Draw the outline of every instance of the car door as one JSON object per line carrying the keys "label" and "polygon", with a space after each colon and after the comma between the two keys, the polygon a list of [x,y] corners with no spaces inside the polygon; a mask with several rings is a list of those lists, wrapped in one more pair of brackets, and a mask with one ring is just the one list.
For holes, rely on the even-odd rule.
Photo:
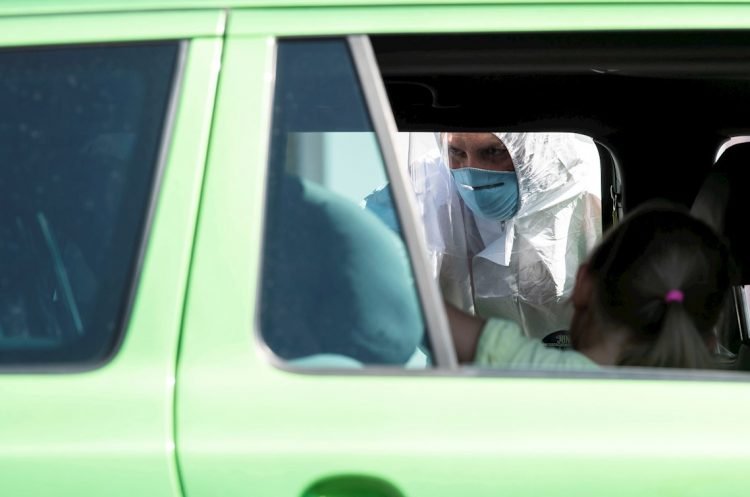
{"label": "car door", "polygon": [[11,5],[12,16],[0,6],[0,97],[3,107],[1,120],[2,272],[0,318],[0,494],[26,496],[59,495],[181,495],[175,465],[173,429],[173,393],[180,320],[212,110],[223,26],[222,12],[132,12],[71,14],[58,5],[59,14],[25,15]]}
{"label": "car door", "polygon": [[[708,11],[627,6],[482,6],[466,7],[335,7],[315,9],[251,9],[233,12],[224,57],[189,286],[178,366],[176,415],[179,468],[186,493],[197,497],[212,495],[476,495],[726,495],[744,495],[744,469],[750,454],[742,428],[748,388],[743,376],[717,373],[674,374],[656,371],[549,374],[458,368],[453,357],[436,285],[430,281],[406,181],[407,171],[397,166],[393,121],[367,37],[345,37],[351,33],[432,30],[440,32],[538,30],[618,27],[634,28],[647,12],[649,25],[668,27],[675,17],[697,23]],[[263,314],[269,223],[285,213],[285,204],[277,202],[270,177],[275,169],[289,170],[289,163],[277,163],[278,119],[288,118],[289,107],[314,124],[297,123],[294,133],[321,133],[314,125],[330,118],[328,132],[369,133],[376,138],[374,150],[351,136],[338,145],[361,144],[346,153],[341,167],[326,163],[321,174],[313,159],[305,173],[341,196],[352,189],[365,174],[362,163],[386,171],[409,255],[434,363],[415,369],[377,363],[305,369],[278,354],[267,341]],[[310,100],[317,92],[278,92],[280,81],[294,72],[282,73],[291,43],[314,46],[331,43],[341,56],[330,73],[354,86],[348,98],[341,86],[320,85],[328,99],[349,98],[344,105]],[[336,137],[300,136],[283,150],[304,150],[303,159],[337,143]],[[298,58],[311,64],[297,74],[313,74],[331,55],[313,51]],[[339,191],[328,174],[348,167],[356,172]],[[303,245],[312,267],[321,261],[313,245]],[[320,304],[327,294],[309,295]],[[725,19],[728,10],[712,19]],[[287,316],[299,310],[290,305]]]}

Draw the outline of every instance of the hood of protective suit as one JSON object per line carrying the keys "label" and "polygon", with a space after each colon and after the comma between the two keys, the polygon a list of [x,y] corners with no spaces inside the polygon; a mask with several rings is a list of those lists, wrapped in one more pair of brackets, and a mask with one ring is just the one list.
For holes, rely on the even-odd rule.
{"label": "hood of protective suit", "polygon": [[590,138],[572,133],[494,133],[505,145],[513,161],[519,184],[519,207],[515,216],[505,221],[488,220],[475,215],[462,201],[448,166],[446,134],[411,133],[409,162],[412,181],[425,227],[426,240],[432,259],[434,276],[439,279],[446,299],[465,310],[478,313],[486,317],[497,316],[517,320],[529,335],[539,336],[568,327],[570,314],[566,301],[572,290],[577,269],[601,234],[600,167],[596,146]]}
{"label": "hood of protective suit", "polygon": [[540,212],[584,191],[598,192],[600,188],[600,173],[598,153],[592,139],[585,136],[567,133],[493,133],[505,144],[513,160],[519,182],[520,208],[516,218],[520,218]]}

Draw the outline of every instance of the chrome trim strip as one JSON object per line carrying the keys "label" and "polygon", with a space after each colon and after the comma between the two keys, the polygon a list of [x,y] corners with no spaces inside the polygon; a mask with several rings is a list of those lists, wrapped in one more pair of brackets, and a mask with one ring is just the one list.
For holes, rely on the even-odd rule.
{"label": "chrome trim strip", "polygon": [[382,152],[390,182],[390,187],[396,201],[396,207],[403,230],[407,247],[412,259],[412,266],[428,330],[433,359],[438,368],[453,370],[458,368],[457,358],[454,350],[447,317],[439,288],[433,279],[425,256],[427,248],[417,215],[416,202],[414,195],[406,185],[410,184],[406,169],[400,164],[395,144],[397,129],[390,105],[369,38],[365,35],[347,36],[348,43],[375,132]]}
{"label": "chrome trim strip", "polygon": [[506,369],[486,367],[467,366],[454,370],[427,368],[408,369],[401,366],[374,366],[366,365],[360,368],[302,367],[283,362],[272,365],[288,373],[317,376],[374,377],[390,378],[395,377],[454,378],[480,378],[519,379],[531,381],[543,381],[584,380],[607,381],[617,380],[626,381],[677,381],[700,382],[750,382],[750,375],[747,371],[715,369],[698,370],[694,369],[653,368],[622,366],[603,366],[598,369],[587,370],[521,369]]}

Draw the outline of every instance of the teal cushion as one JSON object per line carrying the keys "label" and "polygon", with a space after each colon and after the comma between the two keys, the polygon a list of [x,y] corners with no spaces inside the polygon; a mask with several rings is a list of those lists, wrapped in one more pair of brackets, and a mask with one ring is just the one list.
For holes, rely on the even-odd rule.
{"label": "teal cushion", "polygon": [[263,338],[274,352],[285,360],[318,354],[341,354],[366,364],[404,364],[409,360],[422,339],[424,327],[407,253],[401,239],[371,213],[360,208],[348,200],[312,183],[286,176],[270,187],[264,257],[261,320]]}
{"label": "teal cushion", "polygon": [[342,355],[332,354],[315,354],[317,355],[308,356],[296,359],[289,360],[288,364],[292,366],[303,368],[313,368],[318,369],[339,368],[343,369],[350,368],[361,368],[363,363]]}

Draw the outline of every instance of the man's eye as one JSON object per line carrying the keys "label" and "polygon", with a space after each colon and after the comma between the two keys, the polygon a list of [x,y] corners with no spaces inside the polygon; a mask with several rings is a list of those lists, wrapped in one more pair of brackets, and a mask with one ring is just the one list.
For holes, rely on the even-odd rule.
{"label": "man's eye", "polygon": [[487,150],[487,154],[490,156],[495,157],[507,154],[507,149],[502,147],[492,147],[488,149]]}
{"label": "man's eye", "polygon": [[463,150],[451,147],[450,149],[449,147],[449,155],[453,157],[457,157],[460,158],[465,157],[466,154]]}

